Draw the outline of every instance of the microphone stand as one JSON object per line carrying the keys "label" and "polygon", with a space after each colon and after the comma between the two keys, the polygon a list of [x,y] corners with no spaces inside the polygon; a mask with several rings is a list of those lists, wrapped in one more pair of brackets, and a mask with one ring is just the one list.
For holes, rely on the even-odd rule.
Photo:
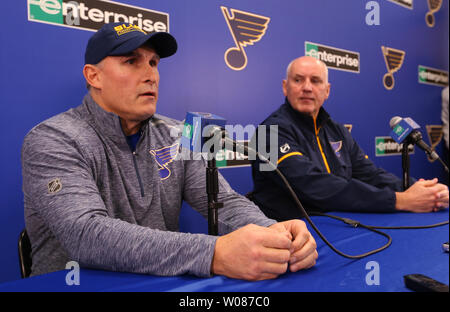
{"label": "microphone stand", "polygon": [[402,165],[403,175],[402,173],[403,179],[403,190],[406,191],[409,187],[409,181],[410,176],[409,172],[410,166],[410,161],[409,152],[408,148],[409,144],[408,140],[402,144]]}
{"label": "microphone stand", "polygon": [[215,155],[210,151],[207,163],[206,174],[206,190],[208,198],[208,234],[218,236],[218,209],[223,207],[223,203],[218,202],[219,185],[218,180],[218,169],[216,163]]}

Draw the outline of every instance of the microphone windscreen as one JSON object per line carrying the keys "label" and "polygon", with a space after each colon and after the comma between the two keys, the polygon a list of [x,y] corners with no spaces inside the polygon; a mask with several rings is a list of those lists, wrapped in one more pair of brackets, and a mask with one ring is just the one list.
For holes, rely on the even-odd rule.
{"label": "microphone windscreen", "polygon": [[402,119],[402,118],[398,116],[393,116],[395,117],[392,117],[389,123],[389,124],[392,130]]}

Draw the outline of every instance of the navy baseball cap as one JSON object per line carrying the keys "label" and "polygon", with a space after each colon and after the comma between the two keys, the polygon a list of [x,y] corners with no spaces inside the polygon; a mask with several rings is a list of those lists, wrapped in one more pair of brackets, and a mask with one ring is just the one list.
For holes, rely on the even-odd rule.
{"label": "navy baseball cap", "polygon": [[131,52],[143,45],[147,44],[154,48],[160,58],[168,57],[174,54],[177,50],[177,42],[173,36],[166,32],[159,32],[148,34],[135,25],[127,23],[120,22],[118,23],[108,23],[103,26],[89,39],[85,53],[85,64],[96,64],[108,56],[114,56],[123,55]]}

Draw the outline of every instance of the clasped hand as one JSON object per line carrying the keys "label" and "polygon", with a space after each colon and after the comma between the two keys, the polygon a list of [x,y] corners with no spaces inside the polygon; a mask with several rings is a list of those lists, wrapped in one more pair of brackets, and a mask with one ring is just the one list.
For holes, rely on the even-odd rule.
{"label": "clasped hand", "polygon": [[427,180],[421,179],[415,183],[409,188],[403,192],[396,193],[396,209],[415,212],[429,212],[436,211],[447,208],[449,204],[449,191],[446,185],[438,183],[438,179],[435,178],[431,180]]}
{"label": "clasped hand", "polygon": [[216,243],[214,256],[212,264],[212,273],[223,275],[233,278],[249,280],[261,280],[274,278],[286,272],[288,268],[293,272],[303,269],[309,268],[315,265],[318,254],[316,250],[316,242],[308,230],[304,222],[300,220],[290,220],[288,221],[276,223],[268,227],[263,227],[252,224],[243,227],[233,232],[218,238]]}

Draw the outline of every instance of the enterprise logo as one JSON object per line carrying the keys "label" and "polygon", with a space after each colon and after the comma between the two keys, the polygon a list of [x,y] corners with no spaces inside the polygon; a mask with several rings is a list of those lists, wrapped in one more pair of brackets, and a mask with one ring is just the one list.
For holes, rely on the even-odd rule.
{"label": "enterprise logo", "polygon": [[[402,144],[398,144],[393,138],[385,136],[381,136],[379,137],[375,137],[375,153],[376,157],[385,156],[401,155],[402,153],[403,146]],[[410,144],[409,146],[408,144],[408,153],[410,154],[414,154],[414,145]]]}
{"label": "enterprise logo", "polygon": [[30,21],[80,29],[91,31],[95,31],[99,29],[105,24],[113,22],[121,22],[133,24],[148,33],[157,32],[169,32],[169,15],[165,13],[111,1],[89,0],[74,1],[66,0],[28,0],[28,20]]}
{"label": "enterprise logo", "polygon": [[[216,165],[218,168],[241,167],[246,167],[251,165],[249,158],[244,154],[238,151],[225,149],[221,149],[216,155]],[[237,142],[244,145],[248,147],[249,143],[248,140],[238,140]]]}
{"label": "enterprise logo", "polygon": [[427,67],[419,64],[418,69],[418,81],[419,83],[435,85],[444,87],[448,85],[448,73],[449,72],[438,69]]}
{"label": "enterprise logo", "polygon": [[305,55],[313,57],[318,59],[324,62],[327,66],[329,68],[357,73],[361,72],[360,71],[360,58],[358,52],[349,51],[323,45],[306,41],[305,42]]}

